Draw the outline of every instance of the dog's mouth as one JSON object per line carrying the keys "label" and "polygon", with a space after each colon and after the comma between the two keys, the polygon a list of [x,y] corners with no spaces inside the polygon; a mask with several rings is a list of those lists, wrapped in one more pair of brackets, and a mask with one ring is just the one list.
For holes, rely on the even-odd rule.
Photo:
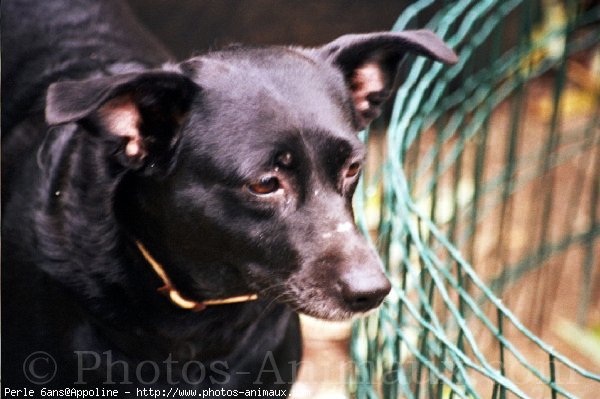
{"label": "dog's mouth", "polygon": [[383,298],[371,304],[363,306],[359,309],[349,306],[338,301],[329,299],[319,300],[313,296],[310,301],[299,300],[291,295],[282,301],[282,302],[291,307],[295,312],[307,315],[315,318],[332,321],[341,321],[350,319],[359,316],[363,316],[375,310],[383,302]]}
{"label": "dog's mouth", "polygon": [[381,305],[390,290],[390,282],[384,277],[379,284],[374,284],[362,290],[358,289],[352,290],[338,282],[332,286],[320,285],[313,283],[305,283],[297,284],[293,278],[285,283],[273,286],[269,289],[259,290],[258,297],[270,299],[272,303],[281,303],[285,304],[295,311],[313,317],[324,320],[337,321],[347,320],[357,316],[362,316],[372,311]]}

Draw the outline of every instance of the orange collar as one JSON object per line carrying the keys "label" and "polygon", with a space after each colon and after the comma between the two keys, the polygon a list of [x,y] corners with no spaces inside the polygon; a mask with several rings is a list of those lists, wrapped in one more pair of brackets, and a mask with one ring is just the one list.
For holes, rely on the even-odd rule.
{"label": "orange collar", "polygon": [[166,294],[173,303],[181,308],[197,312],[204,310],[207,306],[228,304],[251,301],[257,299],[257,294],[251,294],[220,299],[207,300],[200,302],[185,299],[173,285],[163,268],[150,254],[140,241],[135,241],[138,248],[146,260],[152,267],[154,271],[160,278],[163,281],[164,285],[157,290]]}

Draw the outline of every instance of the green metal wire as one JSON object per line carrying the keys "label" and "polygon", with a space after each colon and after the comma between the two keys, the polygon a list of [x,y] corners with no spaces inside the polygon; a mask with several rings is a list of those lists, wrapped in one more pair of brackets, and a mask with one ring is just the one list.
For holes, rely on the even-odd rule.
{"label": "green metal wire", "polygon": [[[414,59],[394,102],[386,137],[387,157],[372,181],[361,181],[355,203],[359,225],[366,235],[376,227],[366,223],[365,209],[376,205],[380,215],[376,245],[384,261],[393,286],[391,296],[376,315],[355,324],[351,351],[356,367],[350,389],[356,398],[482,398],[537,397],[531,387],[546,386],[547,397],[577,398],[570,384],[572,378],[600,393],[600,375],[582,367],[532,332],[531,327],[544,324],[553,302],[544,300],[544,290],[556,291],[561,274],[541,274],[532,290],[539,290],[529,313],[523,321],[500,299],[507,290],[514,291],[515,283],[556,263],[572,264],[571,248],[578,248],[582,254],[580,268],[582,275],[577,321],[584,326],[594,297],[593,276],[598,273],[600,178],[600,95],[597,90],[584,127],[565,126],[563,108],[568,82],[568,68],[571,57],[600,50],[600,4],[584,7],[574,1],[534,0],[465,0],[438,2],[422,0],[412,3],[398,19],[393,30],[425,25],[433,29],[459,52],[460,62],[451,68],[420,58]],[[548,98],[551,111],[546,121],[546,129],[534,149],[522,146],[530,124],[532,87],[550,86]],[[530,217],[525,227],[532,242],[515,257],[508,241],[516,222],[515,197],[537,186],[528,203]],[[556,215],[558,169],[571,166],[575,171],[569,186],[581,192],[569,192],[566,212]],[[482,233],[495,238],[494,258],[498,266],[491,274],[480,268]],[[549,25],[542,18],[552,4],[564,11],[564,19]],[[505,128],[499,128],[493,119],[500,113],[510,115]],[[543,369],[531,353],[544,353],[547,364]],[[466,178],[473,186],[466,198],[461,191]],[[502,169],[492,169],[492,159],[501,159]],[[371,193],[380,193],[381,203],[373,205]],[[362,139],[377,138],[380,133],[366,132]],[[553,233],[558,220],[563,237]],[[548,49],[562,43],[559,54]],[[503,147],[494,148],[500,134]],[[574,223],[583,216],[587,223]]]}

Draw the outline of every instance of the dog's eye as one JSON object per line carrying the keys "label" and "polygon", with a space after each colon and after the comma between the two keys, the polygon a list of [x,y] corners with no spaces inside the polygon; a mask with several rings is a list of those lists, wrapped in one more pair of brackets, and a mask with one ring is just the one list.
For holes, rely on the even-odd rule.
{"label": "dog's eye", "polygon": [[355,177],[360,171],[361,169],[361,163],[359,162],[355,162],[351,164],[350,164],[346,172],[346,177],[349,178]]}
{"label": "dog's eye", "polygon": [[266,176],[262,178],[256,183],[250,184],[248,187],[250,191],[254,194],[259,195],[264,195],[272,193],[276,191],[280,188],[280,184],[278,179],[274,176]]}

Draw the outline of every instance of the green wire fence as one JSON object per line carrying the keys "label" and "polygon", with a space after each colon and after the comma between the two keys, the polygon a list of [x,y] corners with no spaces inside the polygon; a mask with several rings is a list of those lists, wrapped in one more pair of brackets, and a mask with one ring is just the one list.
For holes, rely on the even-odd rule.
{"label": "green wire fence", "polygon": [[469,0],[447,1],[419,0],[407,7],[392,30],[427,27],[437,32],[459,53],[460,61],[451,68],[419,57],[410,59],[395,101],[385,136],[375,128],[364,134],[370,146],[381,151],[384,162],[369,168],[356,196],[359,225],[375,240],[393,285],[392,293],[378,313],[354,325],[351,351],[356,368],[349,387],[356,398],[538,398],[577,397],[600,398],[600,333],[593,334],[594,322],[600,325],[600,4],[591,1],[525,0]]}

